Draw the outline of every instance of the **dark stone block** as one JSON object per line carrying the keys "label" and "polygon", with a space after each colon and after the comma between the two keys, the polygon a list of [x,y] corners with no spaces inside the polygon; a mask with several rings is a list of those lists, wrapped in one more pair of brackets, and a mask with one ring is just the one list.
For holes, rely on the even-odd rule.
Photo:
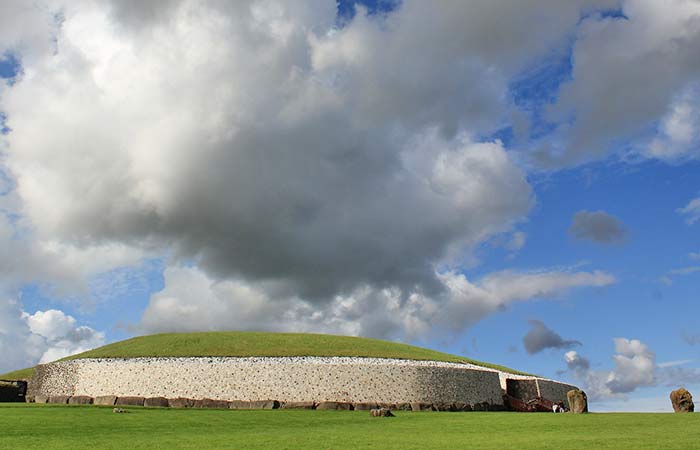
{"label": "dark stone block", "polygon": [[316,406],[314,402],[286,402],[280,407],[283,409],[315,409]]}
{"label": "dark stone block", "polygon": [[433,405],[429,403],[417,402],[412,402],[411,404],[411,408],[413,412],[428,411],[432,411],[433,409]]}
{"label": "dark stone block", "polygon": [[193,407],[194,403],[194,400],[186,398],[178,397],[180,398],[168,399],[169,407],[174,408],[189,408]]}
{"label": "dark stone block", "polygon": [[169,407],[169,402],[166,398],[162,397],[149,397],[151,398],[146,398],[144,401],[144,406],[147,407],[160,407],[165,408]]}
{"label": "dark stone block", "polygon": [[250,404],[250,409],[278,409],[280,406],[280,402],[279,402],[275,400],[264,400],[262,401],[251,401]]}
{"label": "dark stone block", "polygon": [[347,402],[320,402],[315,409],[320,410],[343,410],[347,411],[352,410],[352,404]]}
{"label": "dark stone block", "polygon": [[237,409],[246,410],[251,409],[251,402],[247,401],[238,400],[234,400],[229,403],[229,408],[232,409]]}
{"label": "dark stone block", "polygon": [[88,396],[73,396],[68,400],[68,404],[75,405],[89,405],[93,404],[94,400],[92,397]]}
{"label": "dark stone block", "polygon": [[49,396],[48,401],[48,403],[53,404],[67,404],[69,399],[69,396],[61,395],[56,395],[54,396]]}
{"label": "dark stone block", "polygon": [[114,406],[116,402],[117,398],[116,396],[99,396],[94,399],[93,403],[94,405],[107,406]]}
{"label": "dark stone block", "polygon": [[437,411],[446,412],[452,412],[457,411],[456,406],[452,403],[435,403],[437,404],[433,404],[433,409]]}
{"label": "dark stone block", "polygon": [[130,396],[125,397],[118,397],[116,401],[115,405],[120,406],[144,406],[144,397]]}
{"label": "dark stone block", "polygon": [[229,409],[230,402],[224,400],[206,399],[201,399],[199,400],[195,400],[193,406],[195,408],[219,409]]}
{"label": "dark stone block", "polygon": [[355,403],[353,404],[354,410],[365,410],[369,411],[373,409],[379,409],[379,405],[376,403]]}

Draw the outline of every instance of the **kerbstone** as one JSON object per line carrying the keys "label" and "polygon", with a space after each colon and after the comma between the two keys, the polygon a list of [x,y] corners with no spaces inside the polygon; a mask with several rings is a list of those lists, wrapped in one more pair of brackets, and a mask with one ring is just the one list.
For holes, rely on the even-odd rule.
{"label": "kerbstone", "polygon": [[149,397],[144,400],[144,406],[147,407],[160,407],[162,408],[169,407],[169,400],[163,397]]}
{"label": "kerbstone", "polygon": [[106,396],[99,396],[94,398],[94,402],[93,403],[94,405],[107,406],[114,406],[116,402],[117,398],[116,396],[108,395]]}
{"label": "kerbstone", "polygon": [[143,406],[145,401],[144,397],[132,396],[125,396],[123,397],[118,397],[116,401],[115,405],[120,406]]}
{"label": "kerbstone", "polygon": [[199,400],[195,400],[193,406],[195,408],[219,409],[229,409],[230,402],[224,400],[206,399],[201,399]]}
{"label": "kerbstone", "polygon": [[353,409],[352,404],[345,402],[320,402],[315,409],[320,410],[342,410],[349,411]]}
{"label": "kerbstone", "polygon": [[282,409],[315,409],[316,405],[315,402],[287,402],[282,405]]}
{"label": "kerbstone", "polygon": [[75,405],[89,405],[93,404],[94,400],[92,397],[88,396],[73,396],[68,399],[68,404]]}
{"label": "kerbstone", "polygon": [[180,398],[172,398],[168,400],[169,406],[169,407],[174,408],[189,408],[193,407],[194,404],[194,400],[186,398],[178,397]]}

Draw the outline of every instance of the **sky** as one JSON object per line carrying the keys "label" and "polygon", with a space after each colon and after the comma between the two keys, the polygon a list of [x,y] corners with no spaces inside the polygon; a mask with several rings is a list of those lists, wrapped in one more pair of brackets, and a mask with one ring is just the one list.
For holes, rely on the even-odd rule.
{"label": "sky", "polygon": [[667,393],[681,385],[698,392],[700,381],[700,1],[689,0],[390,1],[119,1],[5,0],[0,7],[0,372],[23,368],[136,335],[170,331],[245,330],[337,333],[412,343],[576,384],[587,390],[592,411],[672,411]]}

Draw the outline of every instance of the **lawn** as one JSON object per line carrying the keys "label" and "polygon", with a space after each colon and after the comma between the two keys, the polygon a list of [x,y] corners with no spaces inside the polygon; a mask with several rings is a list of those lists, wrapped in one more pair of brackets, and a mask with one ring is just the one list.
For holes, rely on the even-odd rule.
{"label": "lawn", "polygon": [[471,448],[476,449],[586,449],[680,449],[697,448],[700,437],[700,416],[693,414],[591,414],[587,415],[495,413],[425,413],[397,412],[396,418],[370,418],[368,412],[281,410],[240,411],[236,410],[191,410],[131,408],[127,414],[114,414],[110,408],[27,404],[0,404],[0,449],[69,449],[88,448],[109,449],[234,448],[257,449],[355,449],[360,448],[399,449]]}
{"label": "lawn", "polygon": [[[290,333],[242,332],[201,332],[199,333],[168,333],[137,337],[111,344],[66,358],[64,359],[93,358],[173,357],[208,356],[223,356],[236,357],[259,356],[279,357],[288,356],[340,356],[390,358],[418,360],[430,360],[452,362],[465,362],[513,373],[524,373],[505,367],[415,346],[382,340],[355,337],[319,334]],[[33,368],[0,375],[0,379],[26,379],[32,376]]]}

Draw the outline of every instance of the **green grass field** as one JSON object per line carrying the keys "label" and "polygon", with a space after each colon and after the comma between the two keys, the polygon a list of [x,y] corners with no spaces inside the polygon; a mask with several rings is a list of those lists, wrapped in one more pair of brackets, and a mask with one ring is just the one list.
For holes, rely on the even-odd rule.
{"label": "green grass field", "polygon": [[[90,351],[71,356],[64,359],[93,358],[173,357],[204,356],[227,356],[236,357],[259,356],[347,356],[428,360],[455,362],[466,362],[507,372],[524,374],[513,369],[419,347],[399,343],[366,338],[318,334],[247,332],[202,332],[200,333],[168,333],[137,337],[107,345]],[[0,375],[0,379],[28,379],[34,370],[29,368]]]}
{"label": "green grass field", "polygon": [[170,449],[177,448],[200,449],[240,448],[251,449],[359,449],[366,448],[389,449],[418,449],[463,448],[488,450],[521,449],[583,450],[600,449],[682,449],[697,448],[700,437],[700,414],[591,414],[587,415],[495,413],[425,413],[397,412],[396,418],[370,418],[368,412],[281,410],[244,411],[232,410],[187,410],[131,408],[129,414],[114,414],[110,408],[27,404],[0,404],[0,449],[80,449],[85,448],[108,449]]}

